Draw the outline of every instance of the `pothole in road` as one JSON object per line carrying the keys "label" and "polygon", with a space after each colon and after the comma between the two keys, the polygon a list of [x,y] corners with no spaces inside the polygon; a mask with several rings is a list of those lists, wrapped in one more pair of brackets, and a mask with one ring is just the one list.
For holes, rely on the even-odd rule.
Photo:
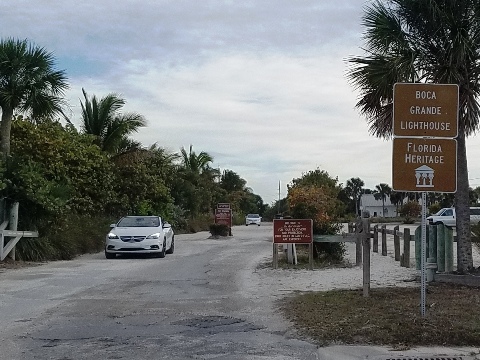
{"label": "pothole in road", "polygon": [[171,324],[175,325],[179,325],[197,328],[198,329],[222,329],[222,331],[246,331],[261,330],[262,327],[249,323],[245,322],[245,320],[237,318],[224,316],[201,316],[193,318],[180,320]]}

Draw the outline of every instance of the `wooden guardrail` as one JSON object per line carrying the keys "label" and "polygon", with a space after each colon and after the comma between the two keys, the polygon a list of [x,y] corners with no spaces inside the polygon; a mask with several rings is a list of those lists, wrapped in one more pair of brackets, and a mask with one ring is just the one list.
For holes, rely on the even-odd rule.
{"label": "wooden guardrail", "polygon": [[[379,243],[381,246],[381,253],[383,256],[387,256],[387,235],[393,235],[394,239],[394,257],[396,261],[400,261],[400,265],[404,267],[410,267],[410,241],[416,241],[409,228],[406,228],[401,232],[398,225],[393,229],[387,229],[385,224],[380,227],[377,223],[372,229],[369,225],[367,232],[367,236],[369,239],[373,239],[372,246],[372,252],[379,252]],[[348,226],[348,232],[337,235],[314,235],[313,240],[315,242],[354,242],[357,244],[356,249],[356,265],[362,265],[362,244],[358,233],[356,230],[356,225],[351,222]],[[403,254],[401,251],[401,240],[403,240]]]}
{"label": "wooden guardrail", "polygon": [[[6,211],[6,207],[4,199],[0,199],[0,221],[4,221],[0,225],[0,261],[3,261],[10,253],[13,260],[15,261],[15,245],[19,242],[22,237],[39,237],[38,232],[34,231],[17,231],[19,202],[13,204],[10,210],[9,215],[7,220]],[[8,226],[11,229],[7,229]]]}

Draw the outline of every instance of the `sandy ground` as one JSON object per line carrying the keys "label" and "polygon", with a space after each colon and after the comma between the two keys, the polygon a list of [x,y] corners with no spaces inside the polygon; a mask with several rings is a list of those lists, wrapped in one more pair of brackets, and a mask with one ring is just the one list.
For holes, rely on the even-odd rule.
{"label": "sandy ground", "polygon": [[[363,287],[363,270],[361,266],[355,266],[355,243],[346,243],[346,259],[352,266],[348,268],[337,268],[313,270],[297,270],[293,271],[284,269],[260,268],[256,269],[254,274],[255,280],[266,291],[276,297],[280,298],[292,292],[305,291],[325,291],[335,289],[358,289]],[[421,271],[415,268],[415,245],[412,241],[410,253],[410,268],[401,267],[399,261],[394,260],[393,235],[387,235],[387,256],[381,256],[381,243],[377,252],[371,252],[370,288],[396,286],[419,286]],[[473,250],[474,266],[480,266],[480,253],[474,245]],[[259,255],[257,261],[262,262],[271,261],[271,254],[268,259]],[[400,225],[400,232],[407,226],[413,230],[419,225]],[[456,259],[456,243],[454,249],[454,259]],[[392,228],[396,225],[387,225],[387,228]]]}

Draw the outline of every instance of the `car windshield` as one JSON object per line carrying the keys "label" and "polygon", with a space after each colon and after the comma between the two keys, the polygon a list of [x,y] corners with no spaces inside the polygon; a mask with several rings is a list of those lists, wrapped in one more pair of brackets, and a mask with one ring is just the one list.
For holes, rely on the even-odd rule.
{"label": "car windshield", "polygon": [[157,227],[161,224],[158,217],[126,217],[121,219],[117,225],[117,226],[122,227]]}
{"label": "car windshield", "polygon": [[247,217],[250,218],[259,218],[259,215],[257,214],[248,214]]}

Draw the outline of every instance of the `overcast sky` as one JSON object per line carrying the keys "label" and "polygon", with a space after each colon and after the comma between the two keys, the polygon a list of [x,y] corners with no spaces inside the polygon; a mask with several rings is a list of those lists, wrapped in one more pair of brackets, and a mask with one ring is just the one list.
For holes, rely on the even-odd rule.
{"label": "overcast sky", "polygon": [[[364,6],[369,3],[361,0],[98,0],[5,0],[0,2],[2,18],[0,37],[26,38],[54,53],[58,69],[65,70],[71,86],[67,94],[73,123],[79,128],[79,110],[83,87],[89,95],[101,97],[113,91],[127,100],[124,110],[142,113],[149,124],[133,137],[147,147],[155,143],[173,152],[192,145],[195,152],[206,151],[215,158],[212,167],[232,170],[246,180],[248,187],[270,204],[280,196],[286,197],[286,185],[306,172],[317,169],[324,170],[344,184],[351,177],[360,177],[371,190],[379,183],[392,184],[392,143],[369,135],[367,123],[355,108],[357,95],[345,77],[348,57],[362,54],[362,35],[361,18]],[[471,187],[480,186],[480,141],[476,135],[467,140]]]}

